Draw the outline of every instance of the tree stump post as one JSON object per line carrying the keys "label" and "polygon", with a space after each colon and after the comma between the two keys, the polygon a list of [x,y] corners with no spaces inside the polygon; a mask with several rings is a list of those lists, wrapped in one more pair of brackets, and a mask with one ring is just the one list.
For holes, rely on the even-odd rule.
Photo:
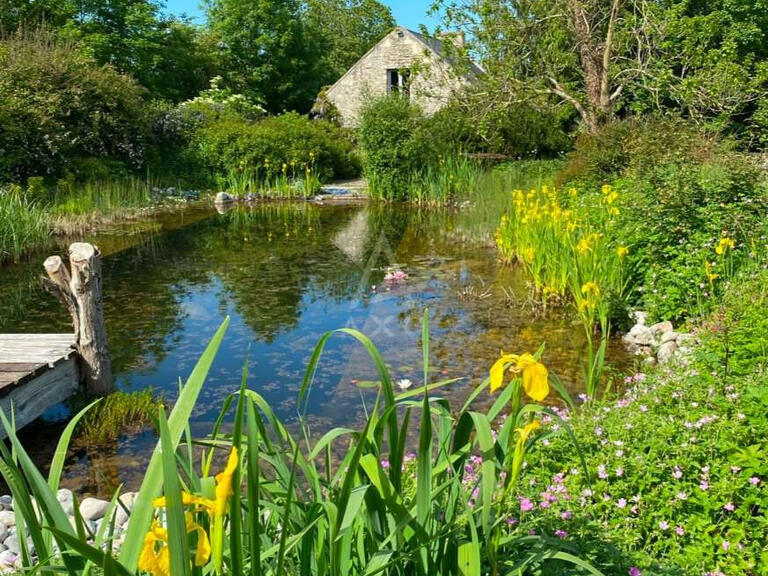
{"label": "tree stump post", "polygon": [[70,245],[69,250],[70,272],[64,264],[59,256],[51,256],[45,260],[44,265],[48,278],[44,278],[45,287],[58,298],[68,309],[72,318],[77,350],[82,361],[86,389],[90,394],[103,395],[109,393],[112,389],[111,361],[109,356],[107,335],[103,314],[101,266],[100,252],[98,248],[88,243],[77,242]]}

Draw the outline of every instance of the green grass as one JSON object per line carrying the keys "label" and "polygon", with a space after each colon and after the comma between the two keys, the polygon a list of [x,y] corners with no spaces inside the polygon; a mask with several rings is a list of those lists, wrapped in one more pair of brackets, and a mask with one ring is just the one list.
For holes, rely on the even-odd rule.
{"label": "green grass", "polygon": [[5,261],[17,261],[30,246],[43,246],[47,244],[50,234],[44,209],[39,202],[28,200],[22,190],[15,186],[10,186],[4,189],[0,189],[0,265]]}
{"label": "green grass", "polygon": [[154,397],[152,389],[147,389],[130,393],[118,391],[107,396],[84,416],[77,431],[78,440],[90,444],[102,444],[113,440],[122,434],[143,429],[151,424],[156,416],[158,406],[161,402]]}
{"label": "green grass", "polygon": [[105,216],[127,208],[137,208],[149,205],[152,200],[151,192],[153,184],[151,180],[130,177],[117,180],[99,180],[87,182],[64,190],[55,190],[50,206],[50,212],[55,216],[67,217],[94,214]]}

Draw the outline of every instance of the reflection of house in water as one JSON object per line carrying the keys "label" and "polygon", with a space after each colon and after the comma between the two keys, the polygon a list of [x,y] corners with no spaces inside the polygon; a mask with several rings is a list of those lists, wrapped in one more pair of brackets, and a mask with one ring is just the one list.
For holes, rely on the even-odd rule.
{"label": "reflection of house in water", "polygon": [[[446,35],[441,39],[428,37],[402,27],[397,27],[374,46],[334,84],[325,93],[326,101],[336,108],[344,125],[357,125],[360,110],[366,99],[379,97],[389,93],[399,93],[421,107],[427,114],[431,114],[443,107],[454,93],[471,83],[483,71],[473,62],[458,62],[453,52],[459,53],[463,43],[463,38],[460,34]],[[324,103],[318,101],[316,108],[319,113]]]}
{"label": "reflection of house in water", "polygon": [[333,244],[351,260],[357,264],[363,266],[365,244],[369,233],[369,220],[366,210],[359,210],[343,229],[340,230],[332,239]]}

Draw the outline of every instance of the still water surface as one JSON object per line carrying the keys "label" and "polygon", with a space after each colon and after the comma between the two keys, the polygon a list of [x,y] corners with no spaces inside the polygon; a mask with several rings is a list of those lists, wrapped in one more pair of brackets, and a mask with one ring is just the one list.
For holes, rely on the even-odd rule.
{"label": "still water surface", "polygon": [[[576,392],[584,341],[580,326],[563,314],[535,315],[525,303],[528,290],[522,271],[498,264],[494,251],[472,237],[459,213],[448,211],[420,212],[412,208],[357,205],[265,204],[220,214],[208,207],[192,207],[142,223],[140,232],[119,231],[85,238],[102,247],[105,313],[117,386],[129,391],[151,387],[170,402],[176,398],[179,378],[186,377],[223,318],[230,316],[231,324],[193,414],[192,433],[200,437],[209,432],[227,395],[238,389],[242,367],[249,362],[249,386],[259,391],[285,421],[296,422],[296,398],[305,366],[317,340],[327,331],[344,326],[357,328],[371,337],[388,363],[394,379],[421,380],[420,318],[427,307],[431,315],[433,379],[462,378],[442,393],[458,406],[481,380],[501,349],[511,352],[533,351],[546,342],[545,362]],[[366,353],[348,336],[335,336],[326,347],[311,396],[310,419],[313,433],[320,434],[332,426],[358,424],[372,392],[355,384],[376,377]],[[61,483],[82,493],[107,495],[120,483],[137,487],[154,440],[151,430],[126,434],[110,446],[74,446]],[[5,270],[0,281],[0,332],[42,332],[70,330],[67,312],[39,287],[40,257]],[[72,405],[62,404],[24,431],[23,438],[41,464],[47,462]],[[387,282],[384,275],[394,269],[407,273],[405,282]],[[619,346],[611,348],[614,364],[624,361]],[[479,398],[480,408],[491,399]]]}

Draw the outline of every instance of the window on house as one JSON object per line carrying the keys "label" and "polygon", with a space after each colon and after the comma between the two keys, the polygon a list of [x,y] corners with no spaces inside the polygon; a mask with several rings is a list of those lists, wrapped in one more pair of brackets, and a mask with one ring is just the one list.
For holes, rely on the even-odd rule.
{"label": "window on house", "polygon": [[404,69],[387,69],[387,93],[400,93],[406,97],[410,97],[410,70]]}

